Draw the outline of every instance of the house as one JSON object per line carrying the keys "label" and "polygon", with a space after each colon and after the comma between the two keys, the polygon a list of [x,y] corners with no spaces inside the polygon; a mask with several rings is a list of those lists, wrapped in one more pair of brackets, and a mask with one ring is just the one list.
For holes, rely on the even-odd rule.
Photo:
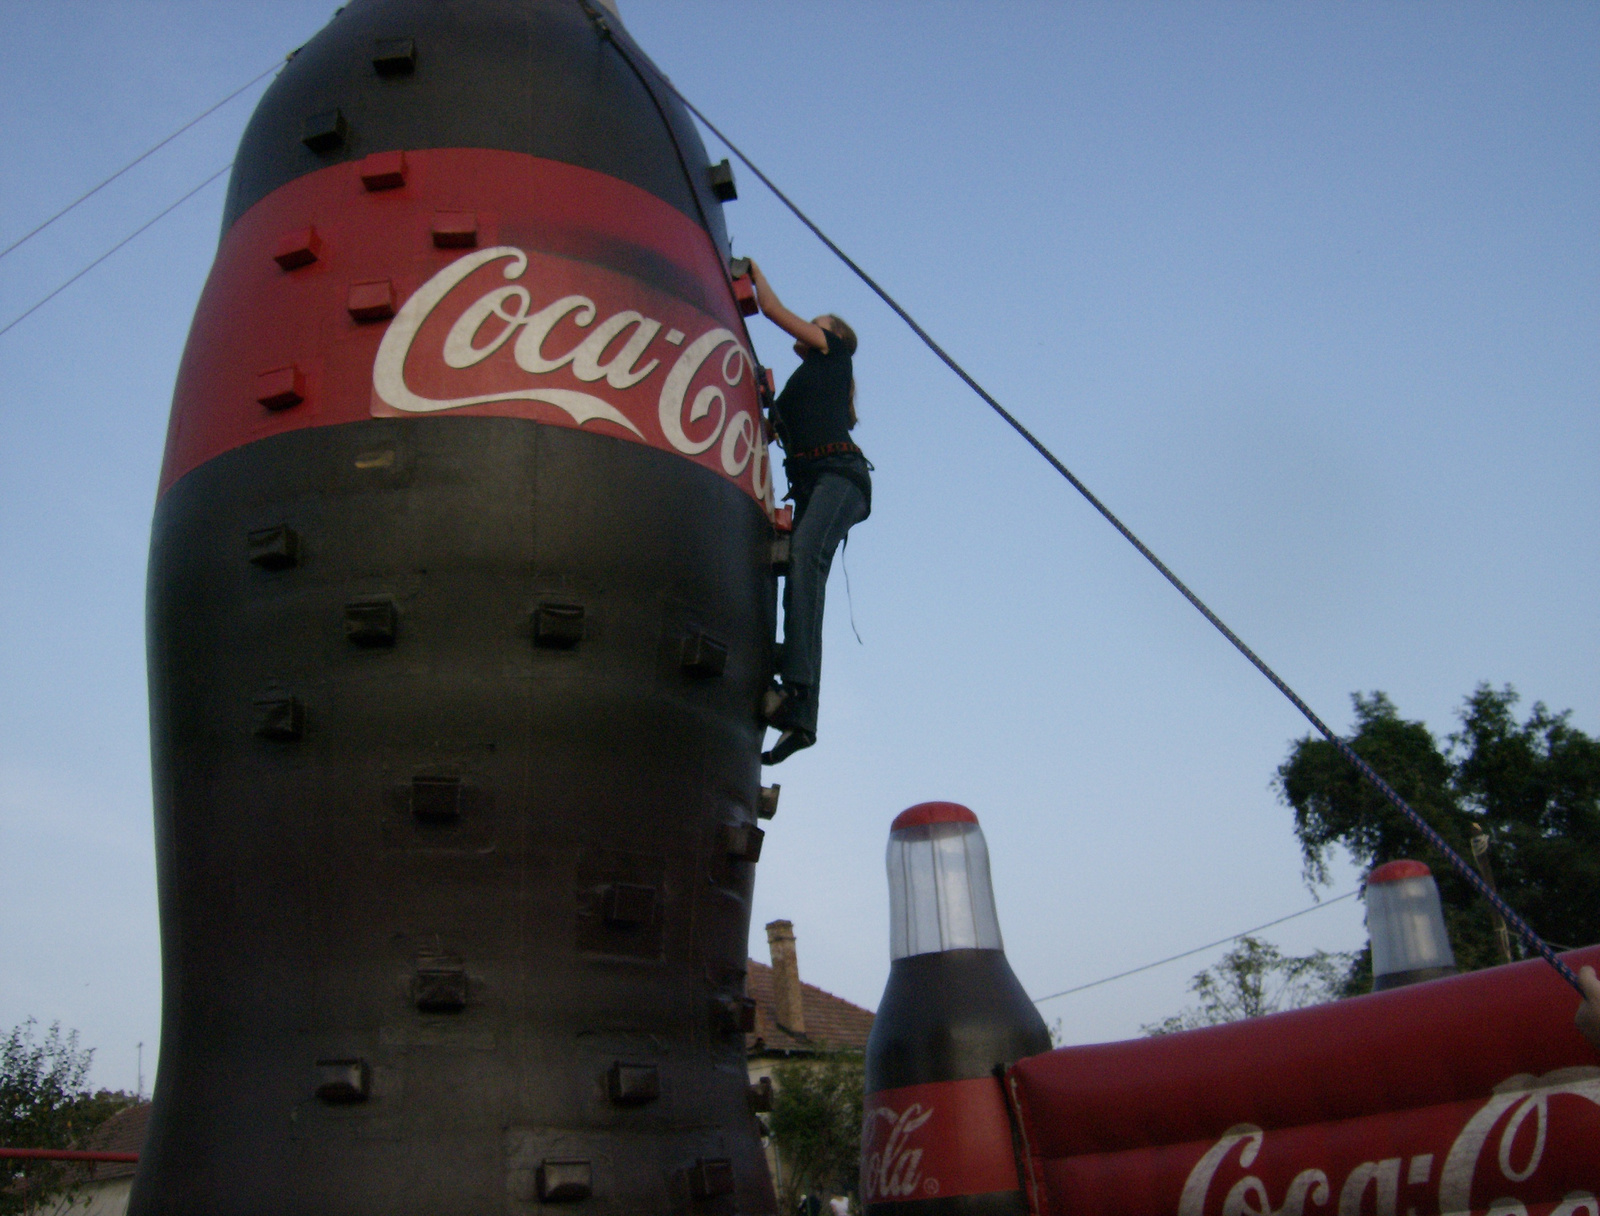
{"label": "house", "polygon": [[746,1034],[746,1046],[752,1080],[770,1074],[772,1065],[785,1059],[816,1054],[820,1050],[864,1050],[875,1017],[872,1012],[800,980],[792,922],[779,920],[766,925],[772,965],[747,960],[746,995],[755,1002],[755,1028]]}
{"label": "house", "polygon": [[[864,1051],[874,1020],[875,1013],[800,980],[792,922],[780,919],[766,925],[771,965],[747,960],[746,995],[754,1004],[754,1028],[746,1034],[747,1065],[755,1106],[770,1108],[774,1067],[789,1060],[803,1060],[831,1050]],[[780,1184],[783,1176],[775,1147],[769,1140],[765,1151],[775,1184]]]}
{"label": "house", "polygon": [[[72,1185],[73,1193],[56,1201],[50,1216],[123,1216],[127,1209],[132,1182],[137,1166],[131,1162],[97,1162],[84,1167]],[[109,1119],[92,1133],[83,1147],[91,1151],[138,1154],[142,1149],[152,1104],[144,1100],[126,1108]]]}

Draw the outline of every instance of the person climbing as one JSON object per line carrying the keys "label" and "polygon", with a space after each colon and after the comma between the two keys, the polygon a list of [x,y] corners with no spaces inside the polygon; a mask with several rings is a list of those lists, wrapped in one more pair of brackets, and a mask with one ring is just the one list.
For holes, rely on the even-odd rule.
{"label": "person climbing", "polygon": [[789,572],[785,580],[783,645],[778,678],[762,705],[765,721],[782,733],[772,748],[762,754],[763,764],[776,764],[816,741],[825,586],[835,552],[853,526],[868,517],[871,509],[871,465],[849,434],[856,423],[853,359],[858,343],[853,329],[838,317],[827,313],[808,322],[784,306],[754,260],[749,268],[760,312],[795,339],[794,349],[802,361],[774,402],[776,432],[785,450],[784,468],[795,509]]}

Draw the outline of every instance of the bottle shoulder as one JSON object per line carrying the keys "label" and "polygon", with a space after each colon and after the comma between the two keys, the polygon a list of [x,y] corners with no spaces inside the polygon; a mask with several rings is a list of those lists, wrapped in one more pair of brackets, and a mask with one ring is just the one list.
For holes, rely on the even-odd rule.
{"label": "bottle shoulder", "polygon": [[963,1080],[991,1075],[995,1067],[1050,1049],[1048,1029],[1010,967],[1002,950],[967,949],[913,955],[895,961],[869,1038],[866,1065],[868,1091],[948,1080]]}

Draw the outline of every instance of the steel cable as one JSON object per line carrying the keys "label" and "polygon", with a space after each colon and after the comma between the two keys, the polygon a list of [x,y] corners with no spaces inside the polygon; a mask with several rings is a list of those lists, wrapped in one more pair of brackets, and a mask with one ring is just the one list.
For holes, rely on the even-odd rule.
{"label": "steel cable", "polygon": [[1238,940],[1261,931],[1316,912],[1360,894],[1360,887],[1299,911],[1286,915],[1223,939],[1208,943],[1129,970],[1044,996],[1032,998],[1036,1004],[1084,991],[1139,974]]}
{"label": "steel cable", "polygon": [[0,335],[4,335],[25,319],[109,258],[140,235],[231,169],[230,162],[161,211],[78,271],[0,329]]}
{"label": "steel cable", "polygon": [[283,60],[271,66],[148,149],[12,243],[0,251],[1,259],[38,234],[114,181],[197,124],[239,96],[281,66]]}

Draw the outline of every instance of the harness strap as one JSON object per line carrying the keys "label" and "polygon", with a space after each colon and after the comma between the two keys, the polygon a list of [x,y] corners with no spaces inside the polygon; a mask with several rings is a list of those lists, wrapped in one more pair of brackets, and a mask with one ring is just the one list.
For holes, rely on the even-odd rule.
{"label": "harness strap", "polygon": [[817,460],[827,456],[847,453],[862,454],[862,450],[853,442],[847,440],[828,443],[809,450],[789,454],[788,460]]}

